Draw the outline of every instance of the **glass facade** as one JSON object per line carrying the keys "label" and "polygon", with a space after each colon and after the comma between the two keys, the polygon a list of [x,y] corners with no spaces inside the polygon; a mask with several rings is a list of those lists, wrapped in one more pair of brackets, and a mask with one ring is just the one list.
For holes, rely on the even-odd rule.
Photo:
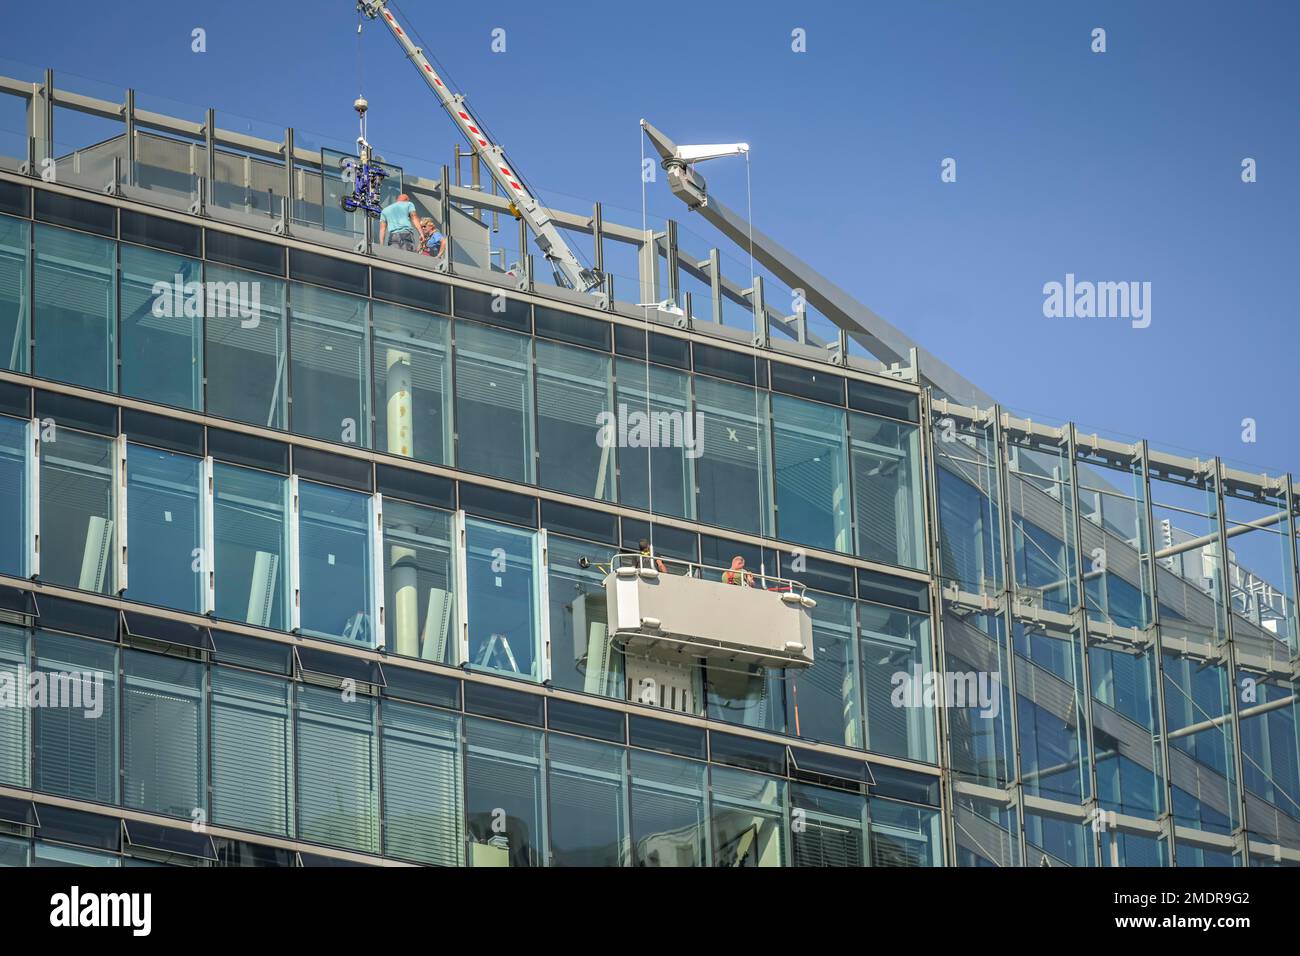
{"label": "glass facade", "polygon": [[[502,313],[479,291],[335,259],[332,272],[271,244],[213,231],[184,249],[120,225],[117,236],[0,214],[0,369],[12,374],[0,394],[0,569],[8,602],[0,631],[0,677],[38,676],[77,706],[0,710],[0,783],[94,807],[132,809],[179,829],[200,818],[248,835],[213,847],[214,860],[295,861],[295,852],[469,866],[1246,865],[1300,862],[1296,694],[1299,489],[1277,476],[1257,475],[939,400],[912,385],[847,367],[812,371],[695,333],[645,332],[512,293]],[[604,586],[611,560],[649,540],[642,580],[682,575],[769,591],[804,585],[812,666],[785,666],[707,653],[668,662],[618,636]],[[118,865],[132,850],[4,834],[0,859]],[[75,592],[111,597],[204,635],[193,640],[90,622]],[[746,728],[741,759],[721,726]]]}

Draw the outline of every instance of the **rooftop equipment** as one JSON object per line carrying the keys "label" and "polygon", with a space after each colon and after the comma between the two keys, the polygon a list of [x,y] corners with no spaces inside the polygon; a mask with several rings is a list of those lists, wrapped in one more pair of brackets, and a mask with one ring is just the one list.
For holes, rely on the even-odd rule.
{"label": "rooftop equipment", "polygon": [[554,268],[573,289],[582,292],[601,292],[604,278],[597,271],[584,267],[564,240],[548,209],[535,198],[518,173],[505,159],[503,147],[490,141],[482,123],[477,120],[461,94],[453,94],[424,54],[394,17],[386,0],[358,0],[357,8],[366,18],[382,20],[430,89],[467,138],[474,152],[483,162],[518,214],[532,229],[537,245]]}

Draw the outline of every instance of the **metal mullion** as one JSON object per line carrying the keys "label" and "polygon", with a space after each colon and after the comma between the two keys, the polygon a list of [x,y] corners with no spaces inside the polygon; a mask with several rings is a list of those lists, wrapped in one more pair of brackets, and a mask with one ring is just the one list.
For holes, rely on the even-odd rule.
{"label": "metal mullion", "polygon": [[[1077,428],[1072,421],[1066,427],[1067,434],[1068,476],[1073,523],[1075,555],[1075,583],[1077,590],[1077,604],[1074,612],[1078,622],[1078,638],[1080,642],[1083,715],[1085,726],[1084,757],[1088,762],[1090,793],[1087,803],[1093,807],[1094,813],[1101,813],[1098,787],[1092,703],[1092,684],[1090,663],[1089,626],[1086,593],[1086,584],[1083,568],[1082,523],[1078,481]],[[1100,827],[1092,827],[1092,838],[1095,864],[1100,865],[1101,855]]]}
{"label": "metal mullion", "polygon": [[1149,443],[1144,439],[1139,443],[1141,479],[1144,509],[1137,515],[1142,523],[1143,542],[1147,553],[1139,558],[1144,562],[1151,588],[1149,612],[1151,616],[1152,653],[1155,659],[1154,677],[1157,726],[1155,732],[1161,757],[1164,795],[1164,809],[1158,820],[1163,817],[1168,843],[1170,868],[1176,866],[1176,828],[1173,809],[1173,789],[1169,754],[1167,712],[1165,696],[1164,655],[1161,632],[1158,590],[1158,566],[1154,558],[1154,516],[1152,496]]}
{"label": "metal mullion", "polygon": [[1220,457],[1216,456],[1213,463],[1213,474],[1219,559],[1220,597],[1223,602],[1225,652],[1225,662],[1228,669],[1227,682],[1229,693],[1233,748],[1233,763],[1236,777],[1234,790],[1238,808],[1239,818],[1232,834],[1242,854],[1242,867],[1249,867],[1249,836],[1244,778],[1244,766],[1242,757],[1240,712],[1237,689],[1236,643],[1234,637],[1234,629],[1231,593],[1230,558],[1228,546],[1223,488],[1225,470]]}
{"label": "metal mullion", "polygon": [[1287,544],[1286,553],[1290,560],[1290,574],[1292,610],[1288,623],[1291,630],[1288,647],[1294,661],[1300,655],[1300,619],[1297,614],[1297,598],[1300,594],[1300,556],[1297,552],[1297,539],[1296,502],[1293,490],[1293,479],[1290,472],[1284,476],[1284,506],[1287,512],[1286,527]]}
{"label": "metal mullion", "polygon": [[[941,562],[937,488],[936,457],[933,453],[933,421],[932,392],[927,388],[921,393],[920,414],[922,461],[926,486],[924,503],[927,555],[931,565],[929,588],[931,603],[931,646],[934,656],[932,669],[946,670],[947,657],[942,624],[942,589],[935,584],[939,578]],[[950,730],[946,706],[936,707],[936,757],[941,769],[940,808],[945,862],[956,860],[955,808],[951,777]],[[865,852],[870,853],[869,820],[866,832]]]}
{"label": "metal mullion", "polygon": [[1004,576],[1001,600],[1004,628],[1004,644],[1008,665],[1007,686],[1010,699],[1010,725],[1012,745],[1012,777],[1010,789],[1014,795],[1018,818],[1017,823],[1019,854],[1019,866],[1025,866],[1027,859],[1020,740],[1018,722],[1018,702],[1014,632],[1015,621],[1014,606],[1015,585],[1009,478],[1006,460],[1006,436],[1003,429],[1001,405],[994,405],[993,410],[993,455],[996,466],[996,482],[1000,515],[1002,571]]}

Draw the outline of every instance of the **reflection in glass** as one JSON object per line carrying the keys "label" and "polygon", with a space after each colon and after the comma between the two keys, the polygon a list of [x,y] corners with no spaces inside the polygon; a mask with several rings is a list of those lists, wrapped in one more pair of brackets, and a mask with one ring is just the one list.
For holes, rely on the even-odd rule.
{"label": "reflection in glass", "polygon": [[288,478],[218,462],[213,465],[214,488],[215,617],[280,630],[287,630],[288,583]]}
{"label": "reflection in glass", "polygon": [[860,867],[864,865],[864,823],[867,801],[863,795],[792,783],[789,787],[791,805],[794,812],[800,812],[802,826],[791,826],[792,865],[798,867]]}
{"label": "reflection in glass", "polygon": [[866,750],[933,763],[937,762],[936,717],[934,703],[927,704],[923,695],[902,695],[903,706],[896,706],[902,675],[914,686],[932,670],[929,616],[862,602],[858,607],[858,627],[866,716]]}
{"label": "reflection in glass", "polygon": [[375,301],[371,305],[373,321],[374,353],[373,372],[376,425],[375,448],[393,454],[435,464],[450,464],[452,460],[452,414],[450,343],[450,321],[440,316]]}
{"label": "reflection in glass", "polygon": [[205,267],[206,291],[222,306],[208,309],[206,320],[207,408],[210,415],[281,430],[287,427],[286,399],[285,282],[259,274],[207,263]]}
{"label": "reflection in glass", "polygon": [[[548,591],[551,651],[551,679],[556,687],[606,696],[622,696],[622,653],[610,641],[603,573],[598,566],[607,565],[614,553],[613,549],[548,535]],[[579,558],[588,558],[590,565],[586,570],[578,566]]]}
{"label": "reflection in glass", "polygon": [[713,765],[710,769],[712,805],[713,865],[717,867],[778,867],[785,864],[783,803],[785,782],[776,778]]}
{"label": "reflection in glass", "polygon": [[772,408],[774,439],[777,533],[782,539],[842,553],[851,553],[849,483],[844,410],[782,395],[772,395]]}
{"label": "reflection in glass", "polygon": [[202,611],[204,563],[201,559],[202,538],[201,463],[199,459],[131,444],[127,456],[129,570],[128,587],[123,596],[133,600],[197,613]]}
{"label": "reflection in glass", "polygon": [[388,499],[383,505],[383,546],[386,628],[386,646],[391,652],[401,656],[454,664],[458,653],[455,638],[455,587],[451,535],[451,517],[448,513]]}
{"label": "reflection in glass", "polygon": [[678,429],[683,440],[680,444],[661,441],[656,445],[631,447],[631,442],[618,448],[619,478],[618,499],[624,504],[657,514],[691,519],[695,511],[694,466],[702,437],[702,421],[691,416],[690,376],[682,371],[620,358],[616,362],[616,409],[622,417],[625,407],[628,419],[635,413],[650,416],[652,420],[668,423],[671,439]]}
{"label": "reflection in glass", "polygon": [[687,760],[633,750],[630,754],[632,773],[631,815],[634,865],[645,867],[706,866],[707,841],[707,822],[704,803],[704,765]]}
{"label": "reflection in glass", "polygon": [[363,494],[302,481],[299,485],[299,574],[301,631],[311,636],[360,644],[371,648],[375,645],[374,616],[370,584],[372,577],[369,537],[369,497]]}
{"label": "reflection in glass", "polygon": [[923,570],[926,566],[918,427],[849,411],[849,427],[851,438],[854,507],[857,530],[857,554],[870,560]]}
{"label": "reflection in glass", "polygon": [[116,588],[116,574],[114,488],[114,445],[109,439],[58,429],[54,441],[42,441],[40,481],[42,562],[40,578],[50,583],[100,593],[112,593]]}
{"label": "reflection in glass", "polygon": [[535,469],[532,434],[533,392],[529,338],[469,323],[458,323],[456,330],[456,408],[459,467],[469,471],[515,481],[532,483]]}
{"label": "reflection in glass", "polygon": [[199,410],[202,406],[202,329],[205,300],[200,283],[201,265],[197,260],[123,244],[120,253],[119,289],[121,316],[121,394],[186,409]]}
{"label": "reflection in glass", "polygon": [[[618,426],[603,432],[612,405],[610,360],[607,355],[537,339],[536,344],[537,370],[537,413],[538,483],[544,487],[602,500],[614,500],[615,449]],[[603,433],[608,438],[611,432],[615,440],[600,442]]]}
{"label": "reflection in glass", "polygon": [[0,573],[18,577],[27,577],[29,540],[28,497],[30,493],[28,475],[28,421],[0,416],[0,524],[5,530],[0,536]]}
{"label": "reflection in glass", "polygon": [[468,663],[473,667],[526,678],[541,681],[541,656],[539,651],[541,620],[537,569],[541,566],[537,533],[470,518],[466,523],[466,556],[469,634]]}
{"label": "reflection in glass", "polygon": [[625,751],[620,747],[552,734],[549,738],[549,829],[551,853],[550,864],[556,866],[615,867],[627,864],[629,838],[626,794]]}
{"label": "reflection in glass", "polygon": [[37,343],[35,373],[45,378],[102,391],[113,391],[116,384],[116,351],[114,340],[117,315],[115,285],[116,244],[111,240],[77,233],[38,223],[35,227],[35,263],[33,297],[34,335]]}
{"label": "reflection in glass", "polygon": [[768,444],[769,413],[767,392],[698,376],[695,380],[696,408],[702,415],[702,454],[695,464],[699,490],[699,521],[753,533],[771,533],[771,471]]}
{"label": "reflection in glass", "polygon": [[989,431],[981,427],[953,425],[952,418],[937,421],[933,443],[939,525],[940,575],[966,592],[992,594],[1000,592],[1003,578],[1002,560],[1001,501],[998,488],[996,451]]}
{"label": "reflection in glass", "polygon": [[382,708],[383,814],[384,854],[430,865],[461,866],[464,845],[461,810],[462,778],[459,719],[454,715],[395,701],[385,701]]}
{"label": "reflection in glass", "polygon": [[0,369],[26,373],[29,358],[28,335],[28,313],[30,302],[29,261],[30,226],[27,221],[0,215]]}
{"label": "reflection in glass", "polygon": [[543,828],[542,733],[531,729],[471,718],[466,720],[467,749],[465,794],[468,832],[470,837],[470,865],[477,867],[530,867],[543,865],[545,839]]}
{"label": "reflection in glass", "polygon": [[[870,865],[874,867],[936,867],[944,864],[939,810],[872,798],[869,802],[869,814],[871,819],[870,840]],[[1002,839],[1000,833],[994,837],[995,841]]]}
{"label": "reflection in glass", "polygon": [[291,397],[291,429],[294,433],[334,442],[364,446],[368,444],[369,418],[367,371],[369,364],[367,349],[367,299],[297,283],[290,284]]}

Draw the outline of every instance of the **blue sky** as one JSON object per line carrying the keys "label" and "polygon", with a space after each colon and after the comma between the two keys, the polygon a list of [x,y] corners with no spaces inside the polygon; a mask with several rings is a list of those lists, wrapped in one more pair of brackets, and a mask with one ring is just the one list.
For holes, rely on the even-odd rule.
{"label": "blue sky", "polygon": [[[559,206],[577,206],[568,196],[603,200],[610,219],[640,220],[639,119],[644,115],[679,142],[749,141],[756,224],[1011,408],[1045,421],[1074,419],[1091,432],[1151,439],[1154,446],[1300,474],[1300,435],[1293,380],[1300,253],[1300,4],[1285,2],[971,2],[643,4],[584,2],[449,4],[405,0],[400,9],[544,198]],[[93,93],[134,85],[144,106],[166,107],[162,97],[247,118],[254,133],[291,125],[346,144],[355,136],[356,16],[351,0],[104,3],[96,0],[45,0],[37,15],[10,16],[0,40],[0,58],[66,74],[66,83]],[[390,37],[373,24],[362,37],[365,92],[372,104],[371,139],[383,153],[423,157],[431,169],[449,161],[455,133]],[[1042,286],[1067,274],[1096,281],[1150,281],[1152,325],[1140,330],[1121,320],[1044,318]],[[713,191],[734,208],[745,209],[745,164],[721,160],[703,168]],[[650,214],[708,236],[660,182],[650,188]],[[1258,161],[1258,183],[1240,182],[1244,157]],[[1257,420],[1257,443],[1242,443],[1242,418]],[[957,182],[940,182],[940,162],[957,160]],[[1089,50],[1095,26],[1107,30],[1107,52]],[[807,53],[791,52],[791,30],[806,30]],[[191,52],[193,28],[206,30],[207,53]],[[506,30],[506,53],[491,52],[491,31]]]}

